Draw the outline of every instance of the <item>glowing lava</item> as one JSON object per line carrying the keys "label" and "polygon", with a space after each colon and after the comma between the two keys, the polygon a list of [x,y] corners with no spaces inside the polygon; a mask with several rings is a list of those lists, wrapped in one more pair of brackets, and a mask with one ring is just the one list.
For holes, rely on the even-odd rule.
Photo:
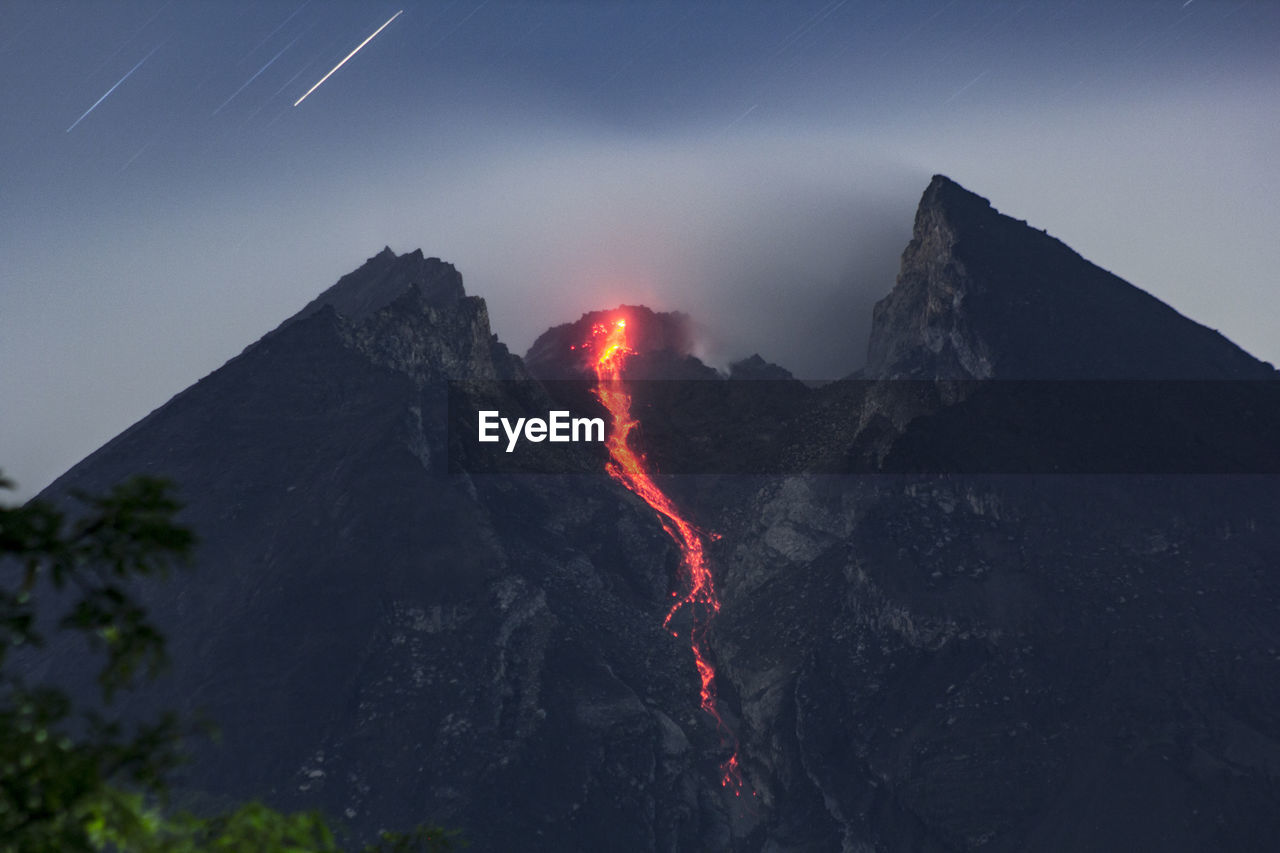
{"label": "glowing lava", "polygon": [[720,608],[711,572],[706,560],[701,532],[681,515],[677,507],[652,479],[643,457],[631,448],[628,437],[639,422],[631,414],[631,397],[622,380],[622,369],[626,359],[635,352],[627,345],[626,319],[618,319],[609,324],[596,324],[592,330],[592,341],[583,347],[594,350],[593,365],[597,380],[595,394],[611,415],[612,431],[606,442],[610,458],[605,471],[643,500],[656,512],[665,531],[680,549],[687,590],[683,596],[673,592],[677,600],[668,611],[663,624],[667,629],[680,608],[688,606],[693,610],[690,643],[701,684],[700,707],[713,718],[725,741],[733,747],[732,756],[721,765],[722,785],[733,788],[736,795],[740,795],[742,783],[735,738],[717,709],[714,667],[707,654],[705,635],[710,619]]}

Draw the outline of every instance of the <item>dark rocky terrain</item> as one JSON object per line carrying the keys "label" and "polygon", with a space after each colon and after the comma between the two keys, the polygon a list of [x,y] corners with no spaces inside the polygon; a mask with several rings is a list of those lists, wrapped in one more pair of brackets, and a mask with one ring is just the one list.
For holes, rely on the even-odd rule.
{"label": "dark rocky terrain", "polygon": [[873,377],[1035,379],[1274,379],[1274,368],[1256,360],[1216,332],[1187,319],[1149,294],[1088,262],[1058,240],[994,210],[988,201],[937,175],[922,198],[895,288],[875,306],[866,373]]}
{"label": "dark rocky terrain", "polygon": [[[446,379],[505,411],[543,412],[584,369],[573,346],[603,313],[549,330],[521,360],[492,336],[483,300],[465,294],[457,271],[438,260],[383,251],[260,341],[73,468],[45,494],[102,488],[134,472],[173,477],[202,544],[195,569],[142,592],[170,635],[175,671],[127,710],[202,709],[222,727],[221,743],[197,743],[184,787],[206,798],[262,796],[283,807],[322,807],[361,834],[430,819],[462,828],[476,850],[618,851],[1189,851],[1273,849],[1280,822],[1280,481],[1255,467],[1280,424],[1269,366],[941,176],[924,193],[897,285],[876,308],[867,368],[851,380],[810,388],[757,356],[722,375],[693,358],[683,319],[638,307],[636,378],[689,378],[667,394],[636,385],[642,443],[659,470],[701,470],[662,480],[698,524],[720,535],[708,545],[724,604],[710,634],[725,718],[738,734],[748,795],[735,799],[718,784],[724,745],[699,705],[690,651],[661,628],[679,558],[650,509],[602,473],[599,449],[556,450],[538,474],[448,473],[461,448],[449,429]],[[1188,444],[1249,445],[1235,474],[1195,474],[1143,458],[1126,473],[1052,474],[1041,431],[995,441],[1018,448],[1017,466],[1001,474],[969,442],[983,387],[900,380],[1194,380],[1218,389],[1250,416],[1233,434],[1208,407],[1168,404],[1151,424],[1160,459]],[[56,647],[35,665],[76,679],[75,658]],[[985,461],[963,474],[937,465],[955,457]],[[740,458],[767,459],[754,474],[732,464]]]}

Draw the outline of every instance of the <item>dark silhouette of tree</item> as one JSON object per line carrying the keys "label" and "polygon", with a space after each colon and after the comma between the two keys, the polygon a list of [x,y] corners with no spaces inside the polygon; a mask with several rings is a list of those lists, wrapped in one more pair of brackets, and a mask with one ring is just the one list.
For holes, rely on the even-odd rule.
{"label": "dark silhouette of tree", "polygon": [[[196,541],[192,532],[173,521],[179,506],[166,481],[140,476],[119,485],[104,495],[75,494],[83,510],[71,517],[48,502],[34,499],[21,506],[0,506],[0,853],[109,850],[178,853],[219,850],[306,853],[343,850],[324,817],[316,812],[284,814],[254,801],[213,817],[168,811],[166,776],[179,761],[180,722],[171,714],[147,723],[127,725],[99,710],[75,707],[65,691],[52,685],[27,683],[13,662],[22,649],[43,646],[48,631],[81,633],[102,662],[97,677],[104,709],[120,691],[137,689],[168,663],[164,637],[127,588],[136,578],[160,578],[189,561]],[[459,843],[455,833],[424,825],[408,833],[388,833],[364,852],[450,851]],[[36,604],[40,594],[57,603],[61,611],[53,615]],[[0,475],[0,490],[13,486]]]}

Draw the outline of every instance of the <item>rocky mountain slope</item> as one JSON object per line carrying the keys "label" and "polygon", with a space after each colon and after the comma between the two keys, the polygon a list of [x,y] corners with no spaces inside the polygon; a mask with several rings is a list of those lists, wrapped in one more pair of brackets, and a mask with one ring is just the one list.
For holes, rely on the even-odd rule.
{"label": "rocky mountain slope", "polygon": [[1274,372],[1216,332],[1191,321],[1147,293],[1086,261],[1058,240],[994,210],[988,201],[942,176],[935,176],[923,195],[895,288],[875,306],[866,373],[872,377],[1045,379],[1272,379]]}
{"label": "rocky mountain slope", "polygon": [[[165,473],[177,482],[202,545],[195,569],[143,594],[171,636],[176,671],[128,710],[203,709],[224,731],[221,744],[199,743],[185,787],[206,797],[263,796],[285,807],[323,807],[360,834],[430,819],[462,828],[476,850],[767,851],[1263,850],[1280,830],[1280,533],[1280,489],[1259,441],[1235,475],[1188,474],[1143,462],[1127,473],[1051,474],[1049,449],[1025,434],[1013,472],[939,470],[936,458],[969,457],[975,392],[915,379],[1221,380],[1252,415],[1236,438],[1280,428],[1270,367],[941,176],[926,189],[897,284],[876,309],[867,370],[851,380],[811,389],[758,357],[722,376],[692,357],[680,318],[630,306],[643,330],[635,376],[697,379],[637,390],[643,447],[660,471],[699,471],[662,480],[704,530],[723,605],[709,633],[725,718],[738,738],[747,791],[737,799],[719,785],[725,743],[700,709],[690,650],[662,628],[679,558],[650,509],[603,473],[598,447],[567,448],[539,474],[458,473],[446,381],[511,412],[545,411],[583,369],[575,345],[600,313],[548,331],[521,360],[492,336],[484,306],[440,260],[383,251],[249,349],[74,467],[46,495],[101,488],[130,473]],[[1223,445],[1220,422],[1181,404],[1151,426]],[[75,679],[75,658],[55,647],[38,665]]]}

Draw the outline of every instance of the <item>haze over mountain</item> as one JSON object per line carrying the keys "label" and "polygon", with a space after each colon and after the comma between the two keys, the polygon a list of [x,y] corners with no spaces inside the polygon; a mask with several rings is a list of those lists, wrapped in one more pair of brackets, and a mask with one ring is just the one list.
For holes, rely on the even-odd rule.
{"label": "haze over mountain", "polygon": [[[723,605],[709,632],[725,719],[737,736],[747,795],[738,799],[719,784],[726,743],[700,706],[690,649],[662,627],[679,559],[656,515],[603,471],[597,448],[569,446],[543,474],[448,473],[458,448],[445,383],[456,380],[505,412],[543,412],[582,359],[573,346],[608,310],[550,329],[521,360],[491,333],[485,301],[466,293],[456,269],[437,259],[383,250],[235,358],[72,468],[45,493],[53,499],[145,472],[174,478],[202,544],[195,569],[143,593],[171,638],[175,672],[128,710],[203,708],[223,729],[220,744],[199,743],[184,786],[205,796],[264,797],[284,807],[322,807],[362,834],[430,819],[461,828],[477,850],[793,851],[1260,850],[1280,831],[1280,535],[1268,523],[1280,510],[1276,476],[1049,476],[1034,463],[1052,450],[1023,435],[1024,474],[919,475],[819,476],[791,473],[667,477],[670,491],[704,530]],[[1280,427],[1272,367],[940,175],[924,191],[897,283],[876,307],[867,368],[859,377],[814,389],[790,380],[766,349],[724,378],[691,355],[684,319],[640,306],[618,309],[641,318],[639,370],[743,390],[755,419],[728,425],[707,411],[645,408],[640,439],[652,460],[685,458],[709,435],[851,472],[888,460],[927,462],[955,442],[981,393],[950,395],[932,380],[1189,380],[1237,388],[1267,436]],[[1153,427],[1151,442],[1214,434],[1214,413],[1184,406]],[[72,680],[84,676],[66,648],[53,648],[37,663]],[[786,410],[753,395],[755,387],[782,387]],[[942,391],[901,396],[899,377]]]}

